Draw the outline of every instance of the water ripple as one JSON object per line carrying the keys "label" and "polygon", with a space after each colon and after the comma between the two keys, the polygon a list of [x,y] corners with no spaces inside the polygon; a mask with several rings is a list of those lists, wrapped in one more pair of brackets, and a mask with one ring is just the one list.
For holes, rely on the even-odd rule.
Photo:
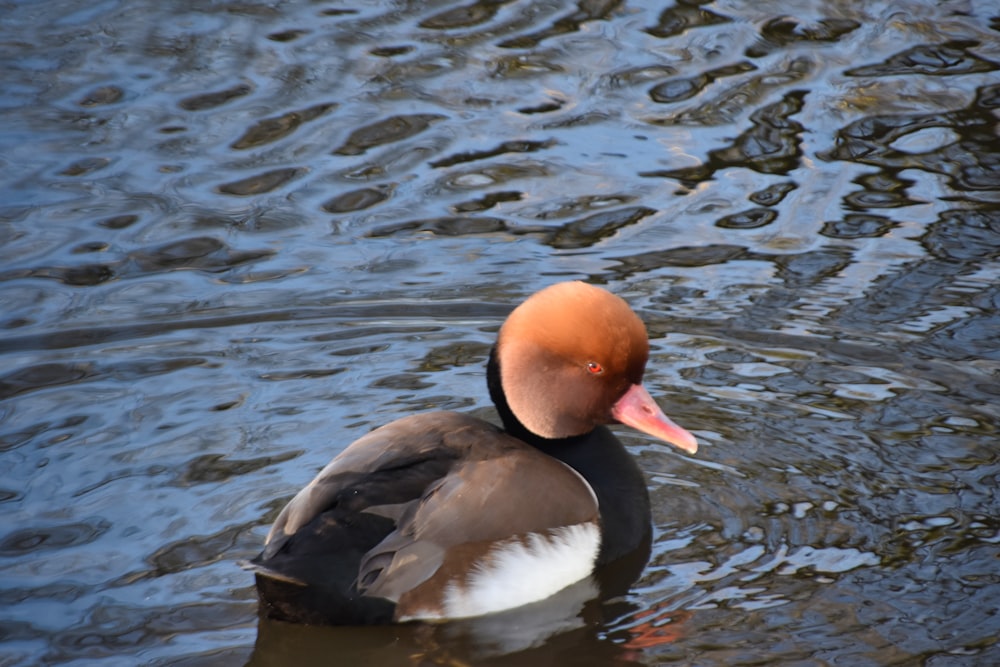
{"label": "water ripple", "polygon": [[[68,0],[49,13],[30,3],[7,3],[0,31],[6,52],[0,113],[0,445],[6,473],[0,488],[0,620],[3,664],[311,664],[335,655],[346,664],[655,664],[696,660],[701,664],[1000,664],[997,639],[998,471],[1000,280],[998,17],[982,3],[760,3],[458,0],[433,3],[170,3]],[[415,410],[456,409],[493,419],[481,373],[497,329],[513,305],[545,284],[574,277],[609,286],[636,307],[652,335],[646,382],[668,413],[700,437],[698,457],[687,457],[621,430],[649,480],[655,522],[651,561],[628,595],[589,605],[567,590],[556,624],[539,608],[525,618],[396,628],[297,628],[257,621],[253,580],[235,564],[254,555],[283,502],[346,444],[376,426]]]}

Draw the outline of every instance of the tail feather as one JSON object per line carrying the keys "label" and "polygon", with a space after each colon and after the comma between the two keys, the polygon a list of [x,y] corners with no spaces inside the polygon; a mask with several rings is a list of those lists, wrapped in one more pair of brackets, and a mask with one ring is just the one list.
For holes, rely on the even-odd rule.
{"label": "tail feather", "polygon": [[395,528],[392,519],[372,514],[357,514],[346,520],[332,511],[317,518],[278,544],[269,544],[260,555],[239,565],[255,574],[261,614],[272,619],[318,625],[361,625],[391,623],[396,604],[384,598],[364,596],[356,588],[359,566],[363,556]]}
{"label": "tail feather", "polygon": [[264,564],[255,559],[251,560],[242,560],[237,563],[242,569],[253,572],[257,575],[293,585],[302,586],[306,586],[307,582],[287,574],[268,567]]}

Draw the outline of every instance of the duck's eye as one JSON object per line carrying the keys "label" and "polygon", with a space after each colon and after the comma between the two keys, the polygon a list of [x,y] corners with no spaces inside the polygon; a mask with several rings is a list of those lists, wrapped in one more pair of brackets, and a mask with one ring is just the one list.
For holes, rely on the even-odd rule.
{"label": "duck's eye", "polygon": [[593,375],[599,375],[603,373],[604,369],[600,363],[594,362],[588,362],[586,366],[589,373]]}

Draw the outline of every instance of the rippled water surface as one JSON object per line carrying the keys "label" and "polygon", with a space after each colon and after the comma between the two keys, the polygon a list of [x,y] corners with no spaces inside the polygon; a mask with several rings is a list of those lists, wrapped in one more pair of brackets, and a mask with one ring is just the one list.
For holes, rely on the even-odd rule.
{"label": "rippled water surface", "polygon": [[[0,509],[0,665],[195,664],[1000,665],[1000,468],[997,437],[1000,396],[1000,12],[991,2],[770,2],[487,0],[456,2],[14,0],[0,3]],[[483,368],[496,328],[513,305],[542,286],[570,277],[605,285],[633,304],[648,324],[653,348],[647,380],[666,410],[703,442],[696,458],[623,432],[648,477],[656,525],[652,560],[628,597],[586,612],[544,640],[520,635],[526,626],[316,629],[257,622],[253,579],[236,564],[256,553],[276,510],[338,450],[374,426],[414,411],[445,408],[490,413]]]}

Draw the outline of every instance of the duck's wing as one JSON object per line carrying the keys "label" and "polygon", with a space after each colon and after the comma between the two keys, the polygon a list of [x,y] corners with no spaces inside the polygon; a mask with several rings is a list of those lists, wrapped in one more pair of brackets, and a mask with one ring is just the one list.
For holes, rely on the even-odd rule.
{"label": "duck's wing", "polygon": [[374,430],[355,441],[323,468],[310,483],[300,490],[282,510],[272,526],[265,542],[265,548],[258,560],[266,560],[277,553],[302,528],[325,513],[335,510],[340,514],[367,512],[392,518],[400,513],[405,504],[421,497],[427,487],[444,476],[451,467],[466,454],[470,445],[478,439],[499,433],[498,429],[483,421],[453,412],[438,412],[415,415],[397,420]]}
{"label": "duck's wing", "polygon": [[561,462],[526,446],[508,451],[499,457],[460,461],[417,500],[407,504],[394,531],[366,554],[360,565],[357,588],[364,594],[388,599],[398,603],[397,619],[471,617],[538,601],[591,574],[601,542],[597,498],[581,476]]}
{"label": "duck's wing", "polygon": [[590,572],[599,542],[598,503],[587,482],[568,466],[514,439],[488,423],[462,414],[443,412],[406,417],[367,434],[347,448],[289,502],[270,531],[264,551],[250,565],[258,574],[275,580],[342,590],[347,597],[381,598],[398,603],[404,612],[396,617],[437,617],[448,614],[441,591],[467,589],[474,573],[484,571],[520,549],[526,557],[572,548],[583,554],[576,559],[588,563],[586,573],[573,575],[575,581]]}

